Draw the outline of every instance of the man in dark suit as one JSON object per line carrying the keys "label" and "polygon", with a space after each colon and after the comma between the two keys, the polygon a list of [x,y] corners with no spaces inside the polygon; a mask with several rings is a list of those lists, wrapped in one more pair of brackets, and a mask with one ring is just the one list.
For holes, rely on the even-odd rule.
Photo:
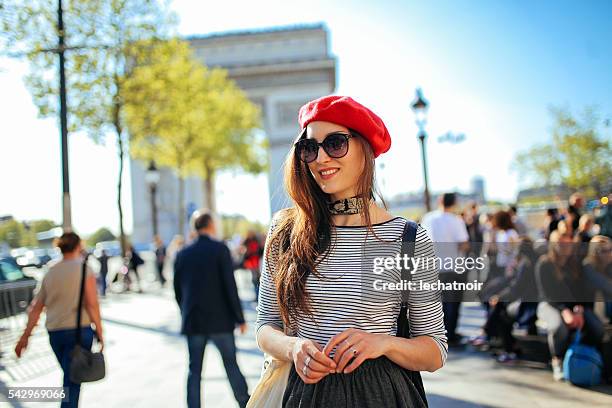
{"label": "man in dark suit", "polygon": [[235,397],[241,407],[245,407],[249,398],[247,384],[238,366],[236,359],[236,349],[233,331],[238,324],[242,335],[247,331],[233,272],[233,264],[229,249],[225,244],[213,238],[216,230],[211,214],[205,210],[194,214],[193,225],[198,234],[198,239],[178,253],[175,262],[174,286],[176,299],[181,311],[182,319],[181,333],[186,335],[189,352],[189,371],[187,385],[187,404],[189,408],[200,407],[201,372],[206,344],[210,339],[219,350]]}

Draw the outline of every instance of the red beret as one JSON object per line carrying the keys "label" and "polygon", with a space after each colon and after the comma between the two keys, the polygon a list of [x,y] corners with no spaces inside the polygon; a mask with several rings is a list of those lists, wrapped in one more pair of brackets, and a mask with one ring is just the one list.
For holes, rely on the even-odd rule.
{"label": "red beret", "polygon": [[302,106],[299,111],[299,124],[302,129],[306,127],[310,122],[317,121],[322,121],[331,122],[345,127],[354,130],[363,136],[369,143],[373,150],[375,157],[389,150],[391,143],[390,135],[382,119],[369,109],[347,96],[337,96],[329,95],[309,102]]}

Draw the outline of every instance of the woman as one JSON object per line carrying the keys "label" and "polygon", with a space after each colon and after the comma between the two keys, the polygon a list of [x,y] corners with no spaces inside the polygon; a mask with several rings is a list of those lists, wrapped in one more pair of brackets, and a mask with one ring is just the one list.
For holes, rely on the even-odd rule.
{"label": "woman", "polygon": [[604,333],[603,324],[593,312],[594,286],[585,277],[577,255],[571,227],[568,220],[561,220],[557,229],[551,233],[548,254],[540,258],[536,266],[536,279],[540,296],[543,301],[538,306],[537,313],[538,317],[546,322],[549,347],[552,358],[553,378],[558,381],[563,379],[562,361],[569,342],[570,334],[579,329],[582,330],[584,342],[597,346],[601,345]]}
{"label": "woman", "polygon": [[516,250],[519,236],[514,227],[510,212],[500,210],[493,215],[492,222],[492,230],[489,237],[487,248],[495,253],[495,262],[492,266],[490,274],[487,278],[487,281],[502,277],[506,277],[512,269],[512,264],[516,256]]}
{"label": "woman", "polygon": [[[68,400],[61,403],[61,407],[77,407],[80,391],[80,385],[70,382],[70,372],[71,354],[75,345],[77,310],[82,277],[83,250],[80,237],[71,231],[63,234],[56,243],[62,254],[61,260],[51,266],[42,281],[38,291],[30,306],[27,325],[15,348],[16,356],[20,357],[28,344],[28,339],[37,323],[44,308],[46,312],[46,327],[49,337],[49,341],[64,374],[63,381],[63,386],[68,388]],[[94,333],[91,327],[92,322],[95,327],[95,333],[103,350],[104,344],[100,313],[96,287],[96,278],[91,269],[87,268],[86,280],[84,288],[83,307],[80,324],[82,346],[87,349],[91,349]]]}
{"label": "woman", "polygon": [[258,299],[260,280],[260,261],[263,251],[262,245],[259,240],[255,231],[252,230],[247,233],[247,236],[241,245],[244,252],[243,255],[243,267],[251,272],[252,280],[255,292],[255,300],[257,303]]}
{"label": "woman", "polygon": [[577,242],[586,243],[590,242],[590,241],[593,236],[592,229],[595,224],[595,217],[591,214],[584,214],[580,217],[578,225],[578,229],[576,233]]}
{"label": "woman", "polygon": [[185,243],[184,237],[181,235],[175,235],[172,240],[168,246],[167,251],[166,265],[170,268],[172,268],[172,274],[174,273],[173,269],[176,258],[176,256],[180,250],[184,247]]}
{"label": "woman", "polygon": [[596,235],[591,240],[588,247],[588,251],[586,257],[583,262],[583,271],[584,275],[595,291],[602,295],[606,302],[602,306],[604,310],[603,313],[607,318],[611,318],[612,300],[612,241],[609,237],[601,235]]}
{"label": "woman", "polygon": [[[371,267],[364,259],[371,255],[394,256],[400,254],[401,238],[407,220],[392,216],[373,201],[374,185],[374,158],[390,148],[390,137],[382,120],[367,108],[348,97],[328,96],[307,103],[300,109],[299,120],[302,132],[287,158],[285,166],[285,186],[295,206],[275,214],[266,240],[259,299],[256,337],[260,349],[275,358],[293,363],[283,401],[283,407],[390,407],[423,406],[423,401],[404,370],[435,371],[445,363],[447,348],[440,302],[423,302],[413,292],[409,300],[411,339],[395,337],[397,315],[400,309],[401,292],[377,291],[367,284]],[[433,256],[432,246],[424,229],[418,227],[415,256]],[[431,269],[417,269],[412,278],[436,283],[439,275],[434,263]],[[398,269],[388,270],[389,275],[398,276]]]}
{"label": "woman", "polygon": [[538,296],[536,286],[534,271],[536,256],[531,239],[524,236],[519,238],[518,252],[513,275],[508,284],[490,297],[488,301],[491,311],[485,325],[485,332],[490,336],[500,337],[504,351],[498,357],[498,362],[511,362],[517,359],[520,351],[512,334],[513,325],[515,321],[528,325],[531,334],[538,334],[535,325],[535,320],[537,304],[536,300]]}

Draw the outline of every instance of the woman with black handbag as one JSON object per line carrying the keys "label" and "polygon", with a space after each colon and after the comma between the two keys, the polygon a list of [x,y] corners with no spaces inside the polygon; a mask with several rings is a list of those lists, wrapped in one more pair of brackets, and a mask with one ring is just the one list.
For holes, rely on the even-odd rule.
{"label": "woman with black handbag", "polygon": [[[82,356],[91,349],[94,336],[99,340],[101,351],[104,346],[101,318],[97,294],[96,278],[92,271],[84,265],[81,240],[77,234],[69,232],[63,234],[56,242],[62,253],[62,258],[50,267],[43,279],[29,309],[27,325],[15,348],[16,356],[20,357],[28,344],[28,339],[37,323],[43,310],[46,310],[46,325],[50,343],[64,374],[63,386],[67,388],[67,399],[61,403],[61,407],[77,407],[80,393],[80,383],[73,381],[75,376],[70,373],[74,354]],[[77,320],[80,316],[80,328],[77,332]],[[91,326],[92,322],[95,327],[95,334]]]}
{"label": "woman with black handbag", "polygon": [[[428,406],[419,371],[434,371],[443,366],[448,351],[438,290],[385,289],[381,284],[410,280],[416,285],[438,283],[437,263],[422,264],[404,279],[406,268],[391,265],[383,271],[375,269],[380,259],[393,260],[405,253],[426,260],[434,257],[433,246],[424,229],[401,217],[394,217],[374,202],[374,158],[390,148],[390,136],[382,120],[367,108],[348,97],[328,96],[307,103],[300,109],[299,120],[302,130],[285,163],[285,186],[294,206],[276,214],[268,232],[261,281],[256,336],[259,347],[273,359],[291,363],[282,400],[282,407],[420,407]],[[249,406],[261,406],[256,400]]]}

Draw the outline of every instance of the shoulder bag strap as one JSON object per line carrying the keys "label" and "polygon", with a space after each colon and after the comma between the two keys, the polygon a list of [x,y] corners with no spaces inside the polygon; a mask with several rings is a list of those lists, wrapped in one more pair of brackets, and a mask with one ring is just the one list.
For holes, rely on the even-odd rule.
{"label": "shoulder bag strap", "polygon": [[80,288],[78,306],[77,310],[76,331],[76,344],[79,345],[81,344],[81,322],[82,306],[86,276],[86,271],[88,255],[86,255],[83,261],[82,266],[81,281]]}

